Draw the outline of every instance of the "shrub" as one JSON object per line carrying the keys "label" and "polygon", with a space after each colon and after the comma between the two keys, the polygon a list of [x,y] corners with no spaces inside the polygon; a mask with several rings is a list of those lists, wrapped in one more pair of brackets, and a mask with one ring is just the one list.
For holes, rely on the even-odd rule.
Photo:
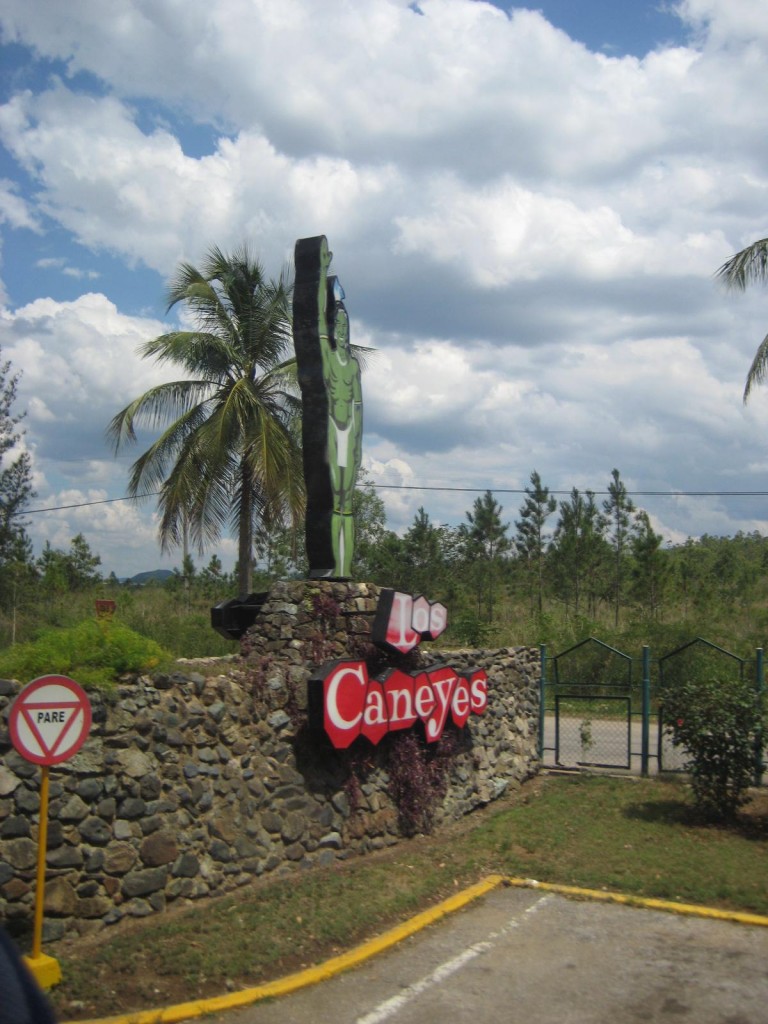
{"label": "shrub", "polygon": [[151,671],[171,660],[171,655],[155,642],[113,621],[101,620],[87,620],[69,629],[53,629],[44,631],[36,641],[17,645],[0,653],[0,676],[26,682],[45,674],[62,674],[70,676],[83,685],[106,689],[122,674]]}
{"label": "shrub", "polygon": [[745,799],[755,773],[756,764],[755,743],[762,726],[762,710],[754,690],[741,680],[731,680],[705,675],[679,681],[666,687],[662,695],[665,727],[671,734],[673,743],[684,748],[688,755],[685,767],[690,773],[692,789],[697,806],[709,817],[717,819],[731,819]]}
{"label": "shrub", "polygon": [[404,835],[411,836],[419,832],[430,834],[433,829],[435,815],[447,791],[450,774],[455,762],[458,745],[454,731],[445,731],[437,743],[428,745],[416,730],[393,734],[387,754],[387,770],[389,777],[389,792],[398,809],[399,823]]}

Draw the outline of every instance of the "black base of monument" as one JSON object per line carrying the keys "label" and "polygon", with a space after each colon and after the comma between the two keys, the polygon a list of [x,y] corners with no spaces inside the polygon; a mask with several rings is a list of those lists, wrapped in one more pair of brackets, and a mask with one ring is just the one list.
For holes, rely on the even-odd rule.
{"label": "black base of monument", "polygon": [[249,594],[246,598],[235,598],[222,602],[211,608],[211,624],[214,630],[227,639],[234,640],[239,640],[254,623],[261,608],[268,596],[269,592]]}

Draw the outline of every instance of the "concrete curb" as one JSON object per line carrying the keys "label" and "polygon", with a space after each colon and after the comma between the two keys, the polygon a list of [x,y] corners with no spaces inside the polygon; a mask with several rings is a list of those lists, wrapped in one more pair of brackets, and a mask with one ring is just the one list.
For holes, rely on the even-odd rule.
{"label": "concrete curb", "polygon": [[549,891],[569,897],[616,903],[632,907],[657,910],[673,913],[753,926],[768,927],[768,917],[742,912],[721,910],[707,907],[651,898],[632,896],[601,890],[594,890],[577,887],[539,882],[531,879],[511,878],[503,878],[502,883],[508,885]]}
{"label": "concrete curb", "polygon": [[540,882],[528,879],[492,875],[424,912],[347,952],[316,966],[290,975],[282,979],[221,996],[187,1002],[174,1006],[82,1021],[74,1024],[171,1024],[213,1013],[250,1005],[268,998],[275,998],[321,982],[350,969],[387,950],[403,940],[465,906],[501,885],[521,887],[551,892],[572,898],[611,902],[637,908],[650,909],[753,926],[768,927],[768,917],[746,913],[725,911],[707,907],[625,895],[611,892]]}

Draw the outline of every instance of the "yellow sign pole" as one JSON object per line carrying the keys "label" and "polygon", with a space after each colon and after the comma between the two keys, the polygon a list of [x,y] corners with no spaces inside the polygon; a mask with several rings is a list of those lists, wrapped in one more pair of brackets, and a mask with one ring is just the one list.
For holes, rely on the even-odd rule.
{"label": "yellow sign pole", "polygon": [[32,954],[24,959],[41,987],[47,990],[61,981],[61,971],[59,963],[55,958],[42,954],[42,935],[44,904],[48,819],[49,791],[49,765],[43,765],[41,781],[36,889]]}
{"label": "yellow sign pole", "polygon": [[20,755],[29,761],[42,766],[33,944],[32,954],[24,959],[41,987],[49,988],[61,981],[61,971],[58,961],[41,953],[42,938],[49,801],[49,766],[63,761],[72,756],[81,748],[87,737],[92,723],[92,713],[87,694],[75,681],[66,676],[46,675],[35,679],[24,688],[11,705],[8,720],[11,742]]}

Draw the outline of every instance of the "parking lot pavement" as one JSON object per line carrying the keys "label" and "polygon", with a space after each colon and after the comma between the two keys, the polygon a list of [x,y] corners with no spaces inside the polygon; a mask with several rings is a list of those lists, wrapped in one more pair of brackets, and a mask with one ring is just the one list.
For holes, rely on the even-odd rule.
{"label": "parking lot pavement", "polygon": [[690,1021],[699,1024],[768,1024],[768,929],[587,900],[573,900],[551,892],[521,888],[500,888],[352,971],[285,997],[207,1018],[219,1024],[413,1024],[467,1022],[494,1024],[631,1024],[638,1022]]}

